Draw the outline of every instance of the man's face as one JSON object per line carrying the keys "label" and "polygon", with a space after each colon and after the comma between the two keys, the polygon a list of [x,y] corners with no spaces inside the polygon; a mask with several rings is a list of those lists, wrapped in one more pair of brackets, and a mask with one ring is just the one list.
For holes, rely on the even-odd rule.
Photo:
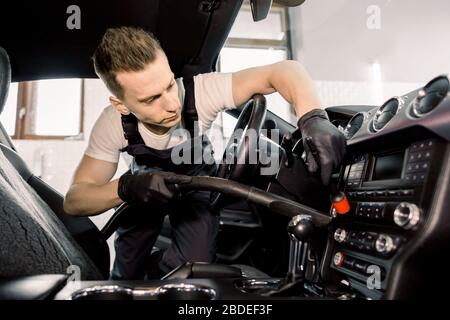
{"label": "man's face", "polygon": [[159,131],[163,131],[178,124],[181,119],[180,109],[181,105],[178,95],[178,87],[166,57],[162,51],[158,51],[155,60],[147,65],[143,70],[136,72],[119,72],[116,76],[117,80],[123,89],[124,97],[122,101],[123,105],[141,121],[149,127]]}

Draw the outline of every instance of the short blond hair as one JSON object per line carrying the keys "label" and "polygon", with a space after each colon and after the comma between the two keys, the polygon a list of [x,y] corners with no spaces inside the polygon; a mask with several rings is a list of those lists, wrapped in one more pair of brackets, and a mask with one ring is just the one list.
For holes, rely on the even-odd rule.
{"label": "short blond hair", "polygon": [[93,61],[96,74],[102,79],[109,90],[118,98],[123,99],[124,92],[120,84],[116,78],[117,73],[123,71],[140,71],[149,63],[155,60],[158,50],[162,50],[158,40],[150,33],[140,28],[130,27],[120,27],[116,28],[111,28],[107,29],[93,55]]}

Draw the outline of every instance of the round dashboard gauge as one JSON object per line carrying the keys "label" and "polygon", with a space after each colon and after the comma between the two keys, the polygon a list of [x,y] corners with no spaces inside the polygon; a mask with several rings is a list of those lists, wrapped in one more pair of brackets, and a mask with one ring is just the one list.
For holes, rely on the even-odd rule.
{"label": "round dashboard gauge", "polygon": [[363,113],[358,113],[352,117],[349,121],[347,125],[344,130],[344,134],[346,138],[347,139],[351,139],[359,130],[361,128],[365,118],[365,114]]}
{"label": "round dashboard gauge", "polygon": [[387,124],[397,113],[400,108],[401,104],[401,99],[398,97],[394,97],[385,102],[381,107],[379,107],[374,116],[372,122],[372,131],[377,132],[384,128]]}
{"label": "round dashboard gauge", "polygon": [[433,79],[429,82],[419,91],[417,96],[412,103],[412,107],[411,111],[412,115],[418,118],[426,115],[439,105],[442,101],[448,94],[450,90],[450,81],[448,76],[444,75]]}

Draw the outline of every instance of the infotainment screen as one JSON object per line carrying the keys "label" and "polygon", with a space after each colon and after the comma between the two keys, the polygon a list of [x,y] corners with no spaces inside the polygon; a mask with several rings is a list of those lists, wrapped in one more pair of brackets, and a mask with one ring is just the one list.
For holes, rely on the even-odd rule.
{"label": "infotainment screen", "polygon": [[403,149],[401,152],[399,152],[383,155],[375,155],[375,163],[373,172],[372,177],[372,181],[377,180],[397,179],[401,178],[404,156],[405,153]]}

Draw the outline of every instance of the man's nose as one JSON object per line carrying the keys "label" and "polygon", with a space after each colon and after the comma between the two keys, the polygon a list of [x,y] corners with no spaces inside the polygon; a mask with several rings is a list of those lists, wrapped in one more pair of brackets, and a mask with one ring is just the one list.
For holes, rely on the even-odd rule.
{"label": "man's nose", "polygon": [[164,104],[166,111],[171,112],[175,112],[179,109],[181,104],[177,95],[170,94],[166,94]]}

